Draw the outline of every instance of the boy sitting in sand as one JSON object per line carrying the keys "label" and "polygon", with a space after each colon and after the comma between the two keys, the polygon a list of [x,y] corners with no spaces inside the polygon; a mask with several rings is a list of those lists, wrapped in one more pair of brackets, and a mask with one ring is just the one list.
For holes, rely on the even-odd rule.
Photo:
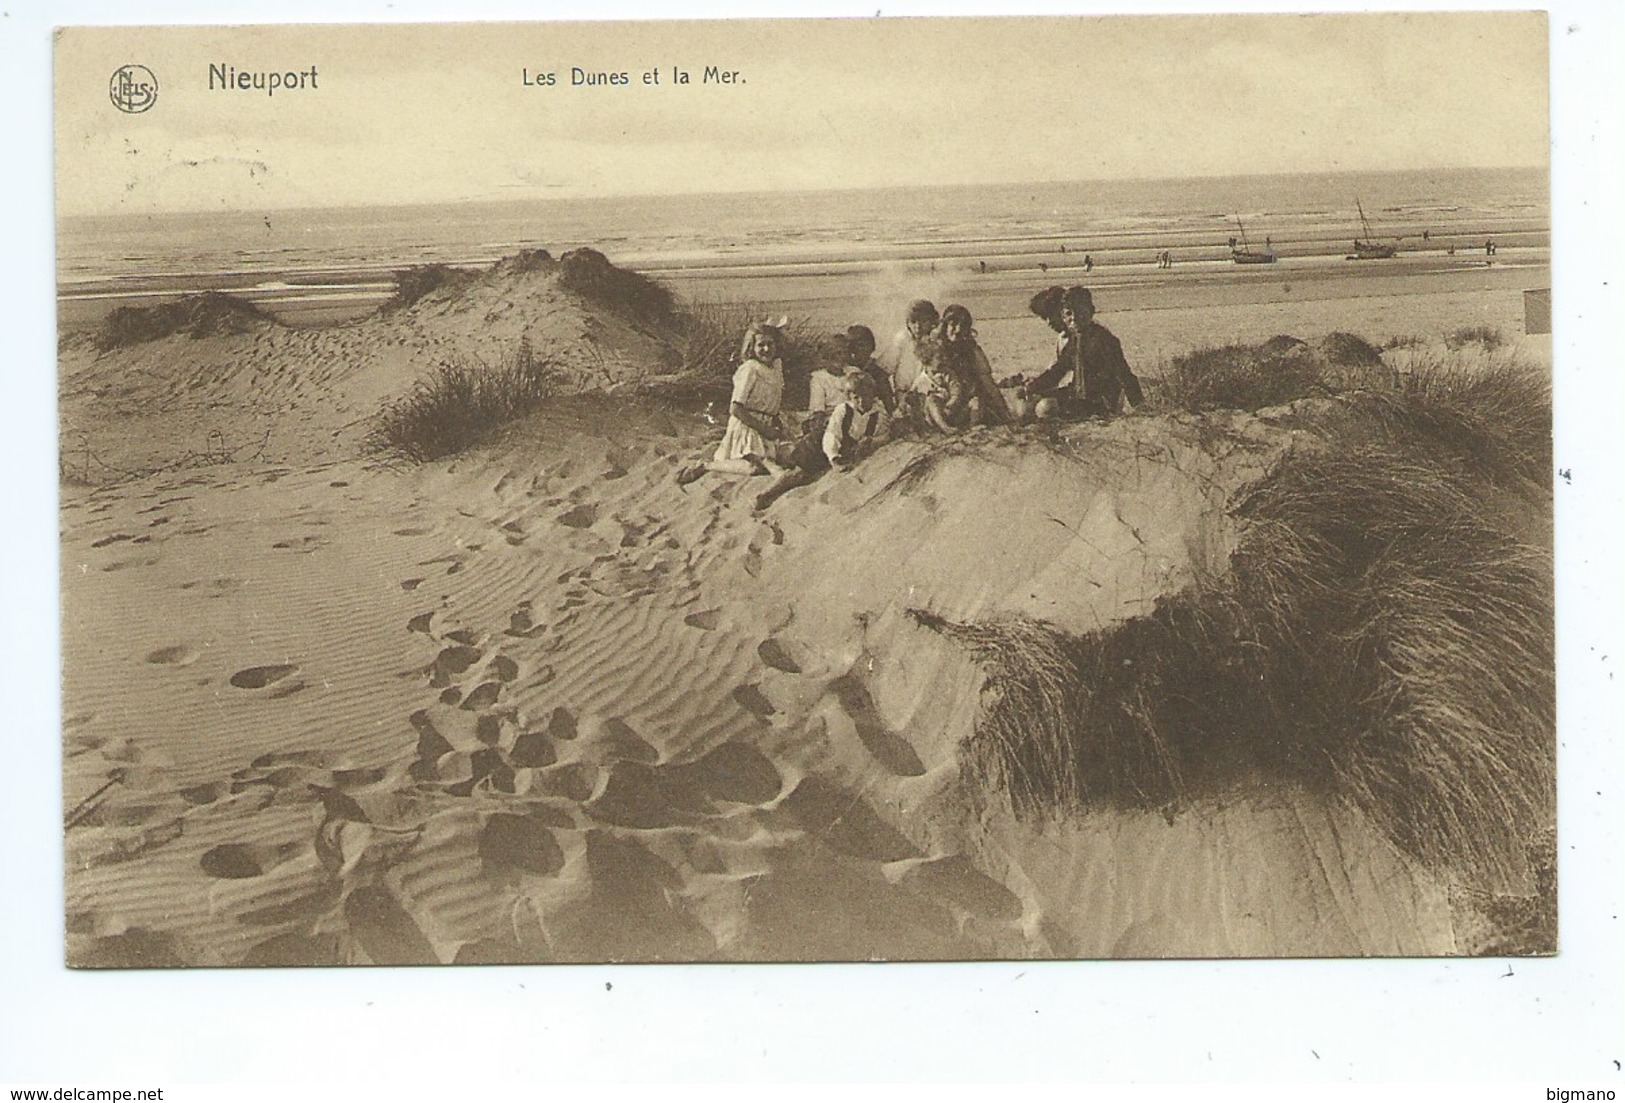
{"label": "boy sitting in sand", "polygon": [[1065,329],[1056,363],[1023,387],[1023,398],[1035,402],[1034,412],[1039,419],[1060,418],[1079,419],[1092,416],[1110,416],[1119,413],[1125,400],[1134,407],[1144,403],[1142,387],[1125,360],[1120,341],[1107,329],[1094,321],[1095,311],[1091,292],[1083,287],[1069,287],[1062,298],[1061,314]]}
{"label": "boy sitting in sand", "polygon": [[734,374],[727,429],[710,462],[691,465],[677,472],[678,485],[687,485],[709,472],[744,475],[783,474],[784,468],[777,462],[779,447],[776,443],[784,386],[783,366],[778,356],[783,344],[782,331],[785,321],[754,323],[747,329],[742,342],[739,367]]}
{"label": "boy sitting in sand", "polygon": [[848,469],[876,446],[883,437],[888,423],[884,408],[879,404],[876,384],[867,373],[857,369],[847,372],[843,382],[844,398],[831,411],[821,433],[805,433],[786,458],[792,467],[755,500],[756,509],[764,510],[789,490],[814,482],[833,467]]}
{"label": "boy sitting in sand", "polygon": [[846,370],[846,335],[837,333],[832,339],[836,358],[840,363],[826,363],[810,373],[808,410],[815,414],[828,411],[844,400],[845,394],[844,378]]}
{"label": "boy sitting in sand", "polygon": [[853,325],[848,327],[843,336],[844,361],[846,372],[857,370],[868,376],[875,385],[877,399],[889,417],[896,410],[896,396],[893,391],[891,377],[887,372],[874,358],[876,340],[872,331],[864,325]]}

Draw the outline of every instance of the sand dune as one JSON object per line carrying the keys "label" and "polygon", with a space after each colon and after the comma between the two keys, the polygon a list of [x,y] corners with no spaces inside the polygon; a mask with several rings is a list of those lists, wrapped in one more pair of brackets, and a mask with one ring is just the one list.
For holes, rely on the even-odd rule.
{"label": "sand dune", "polygon": [[[411,469],[356,458],[362,418],[443,357],[497,357],[523,337],[597,389],[646,374],[659,359],[656,337],[579,302],[541,274],[501,272],[470,287],[347,327],[169,338],[109,354],[69,341],[62,356],[64,466],[71,477],[80,433],[103,470],[64,486],[62,512],[68,961],[86,965],[1448,954],[1466,950],[1448,884],[1405,859],[1357,812],[1299,788],[1252,788],[1162,811],[1089,810],[1062,822],[1025,822],[962,775],[958,752],[981,707],[985,678],[963,649],[917,623],[915,609],[965,622],[1021,614],[1082,634],[1149,613],[1162,598],[1224,572],[1239,532],[1228,504],[1294,441],[1293,417],[1222,413],[895,442],[850,473],[834,475],[757,513],[754,481],[711,478],[681,489],[672,473],[711,446],[715,428],[650,402],[591,395],[559,400],[490,447]],[[224,454],[262,432],[266,447]]]}
{"label": "sand dune", "polygon": [[[1219,506],[1290,434],[1240,417],[1172,430],[1145,420],[1077,430],[1046,448],[1031,442],[896,446],[856,473],[798,492],[767,517],[750,512],[751,487],[720,482],[683,492],[669,476],[696,436],[661,437],[622,411],[623,443],[545,417],[525,443],[407,473],[346,462],[302,471],[251,469],[142,481],[64,504],[68,809],[116,778],[69,832],[70,959],[79,964],[1007,957],[1449,952],[1452,932],[1439,888],[1418,880],[1372,831],[1303,794],[1281,794],[1179,815],[1098,816],[1038,829],[990,811],[968,819],[954,749],[974,718],[981,678],[965,656],[903,616],[914,605],[964,617],[1016,610],[1084,628],[1127,616],[1221,562],[1229,539]],[[840,528],[850,545],[883,551],[866,559],[837,554],[820,534]],[[959,556],[936,554],[951,532]]]}

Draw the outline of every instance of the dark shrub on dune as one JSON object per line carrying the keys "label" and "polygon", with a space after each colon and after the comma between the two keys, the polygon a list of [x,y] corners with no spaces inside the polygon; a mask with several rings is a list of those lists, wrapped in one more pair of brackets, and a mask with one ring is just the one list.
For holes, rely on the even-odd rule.
{"label": "dark shrub on dune", "polygon": [[1259,345],[1233,345],[1198,349],[1172,359],[1154,389],[1154,407],[1199,413],[1220,409],[1255,411],[1317,396],[1329,396],[1358,390],[1394,388],[1395,377],[1382,360],[1381,349],[1353,334],[1333,331],[1313,346],[1295,337],[1278,335]]}
{"label": "dark shrub on dune", "polygon": [[1445,345],[1452,350],[1458,350],[1471,345],[1477,345],[1489,352],[1497,351],[1506,344],[1505,336],[1497,329],[1486,325],[1478,325],[1459,328],[1445,337]]}
{"label": "dark shrub on dune", "polygon": [[[1555,817],[1553,578],[1548,548],[1524,541],[1517,518],[1485,502],[1509,498],[1524,515],[1549,511],[1539,457],[1549,454],[1550,409],[1538,387],[1511,377],[1427,382],[1408,394],[1357,399],[1325,423],[1321,441],[1292,451],[1234,507],[1245,525],[1228,577],[1168,598],[1151,615],[1080,638],[1030,619],[962,625],[916,610],[916,620],[969,648],[986,672],[985,700],[964,756],[971,776],[1007,796],[1019,815],[1060,815],[1094,804],[1174,810],[1190,799],[1221,795],[1240,779],[1294,782],[1354,806],[1413,860],[1498,890],[1527,881]],[[1489,484],[1496,478],[1520,479],[1513,495]]]}
{"label": "dark shrub on dune", "polygon": [[1442,362],[1427,365],[1401,379],[1395,391],[1363,393],[1352,400],[1361,415],[1379,424],[1383,432],[1401,446],[1449,467],[1463,477],[1480,479],[1494,485],[1522,489],[1550,486],[1552,471],[1552,431],[1550,382],[1545,372],[1512,359],[1467,369]]}
{"label": "dark shrub on dune", "polygon": [[670,291],[655,281],[637,272],[615,266],[601,252],[584,247],[565,252],[559,259],[560,285],[590,302],[614,311],[627,320],[646,326],[665,327],[673,322],[674,300]]}
{"label": "dark shrub on dune", "polygon": [[396,286],[394,294],[378,307],[381,313],[391,313],[409,308],[430,294],[442,290],[455,290],[470,284],[476,276],[474,272],[437,263],[397,270],[394,275]]}
{"label": "dark shrub on dune", "polygon": [[1354,334],[1340,331],[1327,334],[1318,344],[1318,353],[1328,364],[1337,367],[1368,367],[1380,365],[1382,361],[1380,349]]}
{"label": "dark shrub on dune", "polygon": [[103,352],[144,343],[179,333],[195,338],[248,332],[275,320],[272,316],[251,303],[224,293],[209,291],[153,307],[119,307],[108,314],[96,331],[93,340],[95,347]]}
{"label": "dark shrub on dune", "polygon": [[[749,325],[780,313],[755,303],[700,301],[685,307],[676,317],[678,378],[667,383],[663,389],[678,389],[711,399],[725,399],[729,393],[732,375],[738,364],[742,336]],[[801,409],[807,404],[809,373],[823,366],[839,364],[841,352],[833,336],[815,329],[806,319],[791,319],[783,329],[784,339],[781,354],[786,376],[784,402],[786,408]]]}
{"label": "dark shrub on dune", "polygon": [[1324,366],[1304,343],[1275,337],[1264,346],[1234,345],[1199,349],[1175,358],[1164,372],[1155,391],[1157,406],[1199,413],[1217,409],[1255,410],[1282,405],[1303,398],[1327,393]]}
{"label": "dark shrub on dune", "polygon": [[504,258],[493,265],[493,273],[519,275],[552,269],[556,263],[550,252],[543,247],[538,249],[522,249],[516,254]]}
{"label": "dark shrub on dune", "polygon": [[535,358],[527,343],[522,342],[515,356],[496,366],[464,361],[446,363],[418,382],[406,396],[393,402],[375,416],[365,444],[372,453],[424,463],[455,454],[489,439],[499,428],[537,410],[555,393],[556,374],[549,362]]}

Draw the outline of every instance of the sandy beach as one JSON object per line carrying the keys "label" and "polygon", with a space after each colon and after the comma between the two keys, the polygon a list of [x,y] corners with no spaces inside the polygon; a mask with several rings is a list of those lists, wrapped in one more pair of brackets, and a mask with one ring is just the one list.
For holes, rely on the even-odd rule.
{"label": "sandy beach", "polygon": [[[1018,614],[1084,633],[1147,614],[1165,597],[1224,571],[1238,534],[1228,503],[1293,444],[1292,419],[1236,413],[1193,419],[1135,418],[1062,430],[976,430],[946,455],[924,440],[892,443],[856,469],[753,512],[754,480],[720,478],[682,489],[671,475],[718,433],[710,413],[634,395],[662,362],[650,335],[560,289],[550,276],[498,268],[474,285],[337,327],[298,330],[258,321],[233,334],[168,337],[104,354],[70,333],[62,352],[64,703],[69,962],[76,965],[1408,955],[1476,952],[1483,925],[1444,879],[1408,860],[1348,806],[1301,788],[1248,787],[1162,811],[1085,810],[1063,822],[1023,821],[965,777],[959,749],[988,690],[967,652],[910,619],[918,608],[963,622]],[[1438,338],[1461,326],[1492,325],[1538,359],[1541,337],[1521,337],[1522,290],[1547,282],[1539,265],[1443,276],[1348,265],[1307,274],[1175,273],[1158,289],[1098,290],[1102,314],[1149,380],[1176,349],[1342,331]],[[368,416],[445,357],[493,361],[522,337],[558,364],[577,392],[469,454],[413,468],[361,454]],[[889,314],[921,290],[970,302],[997,374],[1035,370],[1053,336],[1024,310],[1031,275],[896,287]],[[817,326],[885,321],[879,285],[738,278],[707,290],[799,310]]]}

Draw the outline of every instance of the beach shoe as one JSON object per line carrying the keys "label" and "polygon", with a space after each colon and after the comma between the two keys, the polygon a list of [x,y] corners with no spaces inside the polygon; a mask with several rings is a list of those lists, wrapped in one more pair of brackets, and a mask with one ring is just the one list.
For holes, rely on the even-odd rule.
{"label": "beach shoe", "polygon": [[762,458],[754,454],[746,454],[744,458],[751,466],[755,475],[760,476],[765,476],[772,473]]}
{"label": "beach shoe", "polygon": [[692,464],[679,469],[676,475],[676,481],[679,486],[685,486],[696,481],[705,474],[707,468],[702,464]]}

